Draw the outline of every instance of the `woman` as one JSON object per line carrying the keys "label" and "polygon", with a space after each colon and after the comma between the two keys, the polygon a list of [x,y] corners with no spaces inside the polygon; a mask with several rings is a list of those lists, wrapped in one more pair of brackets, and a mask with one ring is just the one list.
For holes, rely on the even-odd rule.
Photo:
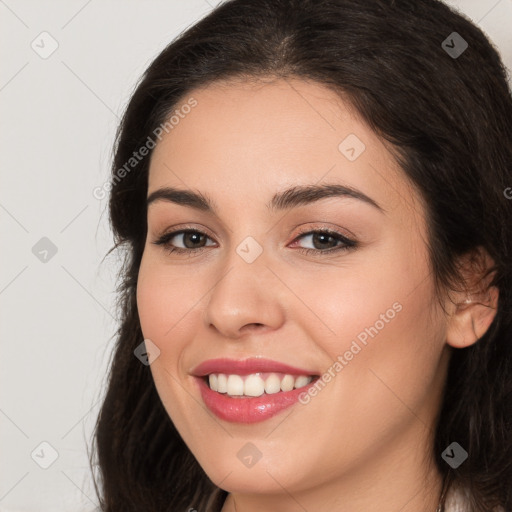
{"label": "woman", "polygon": [[512,184],[512,101],[501,59],[478,27],[435,0],[235,0],[224,3],[168,46],[148,68],[130,101],[117,135],[109,209],[117,246],[127,250],[120,288],[122,319],[107,390],[96,431],[103,511],[293,511],[512,511],[511,308],[512,203],[505,192]]}

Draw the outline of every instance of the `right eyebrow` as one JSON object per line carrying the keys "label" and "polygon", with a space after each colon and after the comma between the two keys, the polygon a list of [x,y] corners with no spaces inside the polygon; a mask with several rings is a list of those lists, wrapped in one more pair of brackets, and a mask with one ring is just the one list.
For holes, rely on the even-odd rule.
{"label": "right eyebrow", "polygon": [[199,192],[189,190],[185,190],[169,187],[164,187],[156,190],[149,195],[146,202],[147,206],[157,201],[165,201],[174,203],[179,205],[188,206],[203,211],[212,213],[216,213],[216,208],[212,200]]}

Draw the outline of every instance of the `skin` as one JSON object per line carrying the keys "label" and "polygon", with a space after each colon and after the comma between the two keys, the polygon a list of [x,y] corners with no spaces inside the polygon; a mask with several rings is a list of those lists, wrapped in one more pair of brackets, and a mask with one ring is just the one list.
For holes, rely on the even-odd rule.
{"label": "skin", "polygon": [[[160,355],[150,366],[161,401],[189,448],[214,483],[230,492],[222,512],[282,511],[411,512],[436,510],[442,482],[431,456],[433,428],[440,402],[451,348],[473,344],[486,330],[495,314],[492,308],[468,304],[461,310],[446,296],[444,313],[435,298],[433,278],[429,265],[424,205],[382,141],[338,95],[318,83],[292,79],[261,82],[218,82],[190,93],[199,104],[159,141],[151,157],[147,196],[164,185],[203,192],[216,203],[218,216],[163,200],[148,206],[148,235],[139,274],[137,300],[143,334],[160,348]],[[191,370],[204,360],[221,357],[240,359],[259,356],[306,368],[320,375],[350,348],[352,341],[397,302],[403,307],[307,405],[298,404],[271,419],[247,426],[219,420],[205,408]],[[355,187],[378,203],[384,211],[352,197],[334,197],[274,213],[265,207],[273,194],[291,186],[330,182]],[[334,230],[360,243],[357,248],[321,255],[331,246],[298,233],[300,228]],[[186,255],[171,253],[155,242],[163,233],[188,227],[208,234],[198,242],[178,235],[171,240],[175,247],[205,247],[202,252]],[[349,161],[337,147],[350,134],[355,134],[367,147],[355,161]],[[250,265],[235,250],[248,235],[261,245],[263,253]],[[249,441],[262,453],[261,459],[249,469],[237,458],[237,452]],[[317,254],[302,254],[300,248],[318,249]],[[467,296],[451,295],[461,303]],[[498,300],[494,290],[489,300]]]}

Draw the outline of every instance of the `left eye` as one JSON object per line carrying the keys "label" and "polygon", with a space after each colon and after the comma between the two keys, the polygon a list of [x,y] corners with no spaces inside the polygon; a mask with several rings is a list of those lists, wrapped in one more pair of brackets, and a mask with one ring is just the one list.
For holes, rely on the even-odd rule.
{"label": "left eye", "polygon": [[314,247],[313,249],[307,248],[301,249],[307,253],[312,252],[332,252],[338,250],[348,249],[355,246],[356,242],[347,238],[339,233],[327,230],[318,230],[301,234],[296,240],[305,239],[309,238]]}
{"label": "left eye", "polygon": [[[330,253],[341,250],[347,250],[357,246],[357,242],[349,239],[343,235],[337,232],[328,230],[316,230],[302,233],[295,239],[293,243],[301,239],[309,238],[315,248],[299,248],[300,251],[308,254],[311,253],[323,254]],[[162,245],[170,253],[196,253],[208,247],[204,245],[194,247],[194,245],[200,244],[207,239],[212,240],[207,234],[197,230],[192,230],[188,229],[166,233],[153,243],[156,245]],[[185,247],[177,247],[171,242],[175,239],[181,239],[181,243]]]}

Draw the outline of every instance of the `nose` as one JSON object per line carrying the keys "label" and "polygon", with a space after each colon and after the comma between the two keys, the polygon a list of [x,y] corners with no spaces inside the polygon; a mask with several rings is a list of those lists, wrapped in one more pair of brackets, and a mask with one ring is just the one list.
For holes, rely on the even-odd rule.
{"label": "nose", "polygon": [[219,335],[224,338],[237,339],[249,333],[271,331],[279,328],[284,323],[285,315],[283,286],[266,264],[264,253],[251,263],[244,261],[234,250],[231,256],[222,268],[222,273],[214,286],[205,306],[204,317],[205,324],[208,329],[215,329]]}

